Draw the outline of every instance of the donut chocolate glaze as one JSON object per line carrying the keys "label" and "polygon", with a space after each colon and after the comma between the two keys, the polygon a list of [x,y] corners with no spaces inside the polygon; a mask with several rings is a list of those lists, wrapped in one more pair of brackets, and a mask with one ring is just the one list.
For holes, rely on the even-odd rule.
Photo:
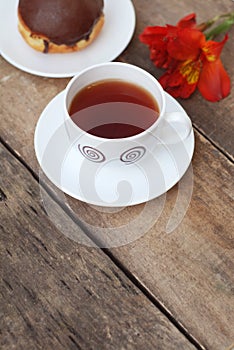
{"label": "donut chocolate glaze", "polygon": [[103,5],[103,0],[19,0],[18,9],[18,26],[20,32],[29,45],[38,50],[44,52],[65,52],[76,51],[85,47],[93,41],[100,31],[104,23]]}

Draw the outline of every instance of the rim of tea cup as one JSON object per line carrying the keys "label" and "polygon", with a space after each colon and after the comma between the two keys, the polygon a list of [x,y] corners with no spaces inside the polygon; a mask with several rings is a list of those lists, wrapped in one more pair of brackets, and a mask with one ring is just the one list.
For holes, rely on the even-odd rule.
{"label": "rim of tea cup", "polygon": [[[148,134],[151,134],[152,132],[158,125],[160,123],[163,116],[165,114],[166,104],[165,92],[160,84],[156,78],[151,74],[142,68],[132,64],[121,62],[109,62],[105,63],[96,64],[84,69],[74,76],[68,83],[65,89],[64,104],[63,103],[66,118],[66,122],[71,123],[71,125],[81,133],[88,135],[91,139],[96,140],[105,141],[120,142],[126,140],[136,140],[141,138]],[[69,106],[67,101],[70,90],[73,85],[81,76],[90,71],[104,66],[119,67],[124,67],[135,70],[144,75],[145,75],[146,79],[150,79],[154,83],[156,88],[159,90],[162,100],[162,104],[159,108],[159,116],[152,125],[145,130],[135,135],[130,136],[122,138],[107,138],[99,136],[94,135],[84,130],[77,125],[72,119],[68,111]],[[134,84],[138,85],[142,87],[151,94],[155,101],[158,103],[157,99],[156,99],[148,89],[134,81]],[[79,91],[78,89],[71,99],[72,100]],[[127,82],[130,81],[127,79],[121,79]],[[103,79],[111,79],[111,77],[107,78],[104,77]],[[94,83],[98,80],[93,80]],[[90,84],[89,82],[86,86]]]}

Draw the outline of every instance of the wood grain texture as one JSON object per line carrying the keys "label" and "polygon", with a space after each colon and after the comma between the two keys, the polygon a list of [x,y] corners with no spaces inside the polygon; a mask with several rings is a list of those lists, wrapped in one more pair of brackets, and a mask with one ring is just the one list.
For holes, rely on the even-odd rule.
{"label": "wood grain texture", "polygon": [[[233,281],[231,273],[233,267],[232,250],[233,228],[231,219],[233,211],[233,165],[212,146],[201,137],[197,136],[197,144],[193,161],[194,177],[194,191],[192,201],[183,222],[172,235],[165,234],[165,227],[176,199],[177,193],[176,187],[168,193],[165,207],[160,219],[146,235],[131,245],[113,250],[113,253],[150,292],[158,300],[171,312],[176,319],[184,325],[192,335],[209,348],[220,350],[230,345],[234,336],[231,324],[233,314],[229,312],[232,306],[233,290]],[[97,211],[90,206],[66,197],[74,215],[90,230],[90,226],[94,225],[94,236],[98,226],[99,228],[125,225],[132,218],[137,217],[142,210],[143,206],[127,208],[119,213],[113,214]],[[21,120],[25,117],[24,106],[20,104],[18,118],[13,118],[16,124],[13,131],[14,138],[7,127],[3,128],[7,140],[36,173],[38,169],[38,164],[32,151],[33,135],[30,131],[21,138],[20,133],[22,126]],[[38,116],[32,114],[27,123],[27,128],[32,130]],[[37,97],[42,104],[43,96],[38,89]],[[4,112],[3,119],[6,126],[7,124],[6,112]],[[141,223],[142,228],[147,222],[147,216]],[[27,91],[27,83],[22,90]],[[157,199],[154,204],[157,208]]]}
{"label": "wood grain texture", "polygon": [[[1,271],[0,294],[1,333],[0,346],[2,350],[9,349],[25,350],[38,349],[139,349],[195,349],[187,340],[167,319],[127,278],[100,249],[88,248],[77,244],[60,233],[51,222],[43,207],[38,184],[27,170],[4,148],[0,146],[1,167],[0,172],[0,207],[1,219],[0,228],[1,236],[0,251]],[[77,226],[71,223],[70,230],[80,230]],[[58,213],[61,208],[57,207]]]}
{"label": "wood grain texture", "polygon": [[118,248],[113,248],[111,252],[152,294],[159,301],[171,312],[175,319],[182,323],[195,338],[208,349],[223,350],[232,344],[234,337],[234,313],[232,312],[234,303],[234,223],[232,219],[234,206],[234,166],[208,142],[196,133],[196,148],[193,163],[193,193],[188,210],[181,223],[172,233],[166,233],[166,228],[174,207],[177,206],[177,212],[183,211],[183,202],[176,202],[181,191],[186,195],[187,188],[186,181],[186,176],[180,182],[184,188],[176,186],[168,192],[161,215],[157,219],[157,212],[161,205],[161,198],[153,200],[142,218],[141,214],[145,209],[146,205],[140,205],[133,207],[129,207],[116,213],[101,212],[85,204],[79,204],[70,198],[68,202],[73,211],[86,223],[89,230],[93,227],[93,235],[100,237],[105,227],[105,235],[112,232],[112,227],[119,227],[119,236],[128,236],[132,234],[131,223],[139,217],[138,225],[143,234],[149,222],[155,217],[155,224],[144,235],[134,242]]}
{"label": "wood grain texture", "polygon": [[[17,142],[20,141],[25,148],[30,148],[32,153],[34,149],[33,138],[36,123],[41,113],[49,102],[56,94],[64,89],[69,79],[57,79],[43,78],[22,72],[9,64],[0,57],[0,90],[1,102],[0,106],[1,126],[1,137],[14,148],[17,150]],[[30,139],[30,143],[27,144],[21,141]],[[18,152],[21,153],[21,152],[18,148]]]}
{"label": "wood grain texture", "polygon": [[[196,338],[209,349],[225,350],[230,348],[234,338],[233,325],[233,221],[233,164],[219,152],[219,148],[232,160],[234,155],[233,140],[233,93],[221,102],[212,104],[202,99],[198,92],[188,100],[180,101],[191,117],[195,126],[206,137],[196,134],[196,149],[193,161],[194,187],[192,201],[181,225],[170,236],[164,232],[178,193],[178,187],[174,187],[167,195],[165,206],[161,215],[153,227],[142,237],[135,242],[124,247],[113,249],[112,253],[159,302]],[[68,79],[52,79],[33,76],[15,69],[0,57],[0,94],[1,136],[37,174],[38,166],[33,149],[33,136],[36,123],[42,111],[51,98],[66,87]],[[137,15],[137,26],[133,41],[117,60],[135,64],[147,70],[158,78],[163,72],[155,67],[149,59],[148,49],[138,41],[138,35],[146,25],[163,25],[167,23],[174,24],[187,13],[196,12],[199,23],[218,14],[233,10],[233,2],[229,0],[185,1],[133,0]],[[66,197],[74,216],[94,235],[98,233],[99,229],[124,225],[141,214],[144,205],[128,208],[116,213],[107,213]],[[59,251],[76,251],[77,244],[71,243],[58,233],[55,229],[51,228],[48,235],[43,237],[43,243],[49,251],[46,259],[50,262],[50,255],[55,254],[50,238],[53,232],[56,236],[56,246]],[[32,266],[31,256],[35,252],[30,248],[28,255],[21,263],[22,255],[26,253],[27,240],[17,254],[18,265],[14,267],[14,274],[10,269],[8,275],[13,274],[14,278],[23,279],[26,265]],[[230,76],[234,80],[233,55],[233,39],[234,32],[232,28],[230,38],[223,49],[222,60]],[[37,237],[41,238],[41,232],[47,228],[42,215],[39,223],[31,222],[31,231],[36,230]],[[91,270],[95,264],[100,264],[98,258],[89,254]],[[50,280],[57,285],[52,276],[48,276],[48,285],[42,285],[41,294],[43,288],[50,292]],[[70,310],[66,315],[66,323],[70,319],[75,323],[77,318]],[[29,214],[24,213],[21,217],[20,227],[27,223]],[[29,331],[17,323],[18,334],[25,334]],[[150,218],[146,216],[139,225],[144,228]],[[1,204],[5,202],[5,191],[0,192]],[[64,266],[57,254],[58,270]],[[26,298],[22,286],[15,290]],[[158,209],[158,199],[152,202],[152,208]],[[77,269],[81,267],[76,259],[71,261]],[[15,318],[20,317],[17,310],[13,307]],[[43,300],[43,309],[47,308],[47,301]],[[72,309],[73,301],[69,302],[68,310]],[[14,231],[15,226],[9,223],[10,230]],[[92,275],[88,273],[87,281],[92,280]],[[12,206],[17,206],[16,201],[12,198]],[[62,344],[67,344],[65,340],[61,334]],[[56,288],[57,299],[61,290]],[[205,140],[210,138],[214,146]],[[64,321],[60,321],[67,333]],[[38,286],[43,278],[36,280]],[[32,281],[35,274],[29,275]],[[79,346],[83,346],[82,341],[78,342]],[[43,254],[45,249],[39,246]],[[13,208],[7,213],[14,213]],[[54,319],[58,315],[55,310]],[[66,281],[64,272],[63,281]]]}

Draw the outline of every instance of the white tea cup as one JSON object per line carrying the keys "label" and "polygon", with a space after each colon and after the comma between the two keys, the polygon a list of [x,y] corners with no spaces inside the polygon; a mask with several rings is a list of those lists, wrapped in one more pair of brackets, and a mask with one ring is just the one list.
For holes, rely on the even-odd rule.
{"label": "white tea cup", "polygon": [[[190,119],[185,112],[178,111],[166,113],[166,94],[158,81],[151,74],[136,66],[129,64],[117,62],[109,62],[92,66],[82,71],[71,79],[65,90],[64,99],[64,116],[65,124],[70,140],[85,159],[97,164],[108,162],[114,160],[130,165],[146,157],[148,152],[152,153],[158,144],[175,144],[184,140],[191,134],[192,126]],[[82,129],[79,124],[79,115],[76,124],[70,116],[70,107],[78,93],[84,89],[100,82],[104,84],[108,81],[121,81],[133,84],[138,87],[144,89],[152,98],[158,107],[158,117],[144,130],[131,136],[113,138],[98,136],[89,132],[89,130]],[[122,103],[117,101],[111,102],[107,99],[106,103],[112,103],[108,117],[103,118],[99,112],[104,105],[96,105],[81,109],[80,113],[82,118],[89,118],[89,110],[96,111],[96,115],[95,126],[111,123],[126,123],[126,127],[130,124],[139,123],[132,118],[130,122],[128,114],[131,106],[128,102],[124,102],[124,109]],[[149,111],[148,107],[139,104],[138,107],[143,119]]]}

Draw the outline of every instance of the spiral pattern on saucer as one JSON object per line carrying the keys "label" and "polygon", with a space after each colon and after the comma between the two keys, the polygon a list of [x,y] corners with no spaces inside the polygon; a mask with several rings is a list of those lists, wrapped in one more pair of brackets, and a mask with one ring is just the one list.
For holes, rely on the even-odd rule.
{"label": "spiral pattern on saucer", "polygon": [[146,149],[144,147],[140,146],[139,147],[135,147],[130,149],[126,151],[120,156],[120,160],[125,163],[129,163],[127,164],[133,163],[141,159],[144,155],[146,151]]}
{"label": "spiral pattern on saucer", "polygon": [[89,160],[93,162],[100,163],[105,161],[105,155],[104,157],[103,153],[96,149],[89,146],[81,146],[79,143],[78,148],[79,150],[84,157]]}

